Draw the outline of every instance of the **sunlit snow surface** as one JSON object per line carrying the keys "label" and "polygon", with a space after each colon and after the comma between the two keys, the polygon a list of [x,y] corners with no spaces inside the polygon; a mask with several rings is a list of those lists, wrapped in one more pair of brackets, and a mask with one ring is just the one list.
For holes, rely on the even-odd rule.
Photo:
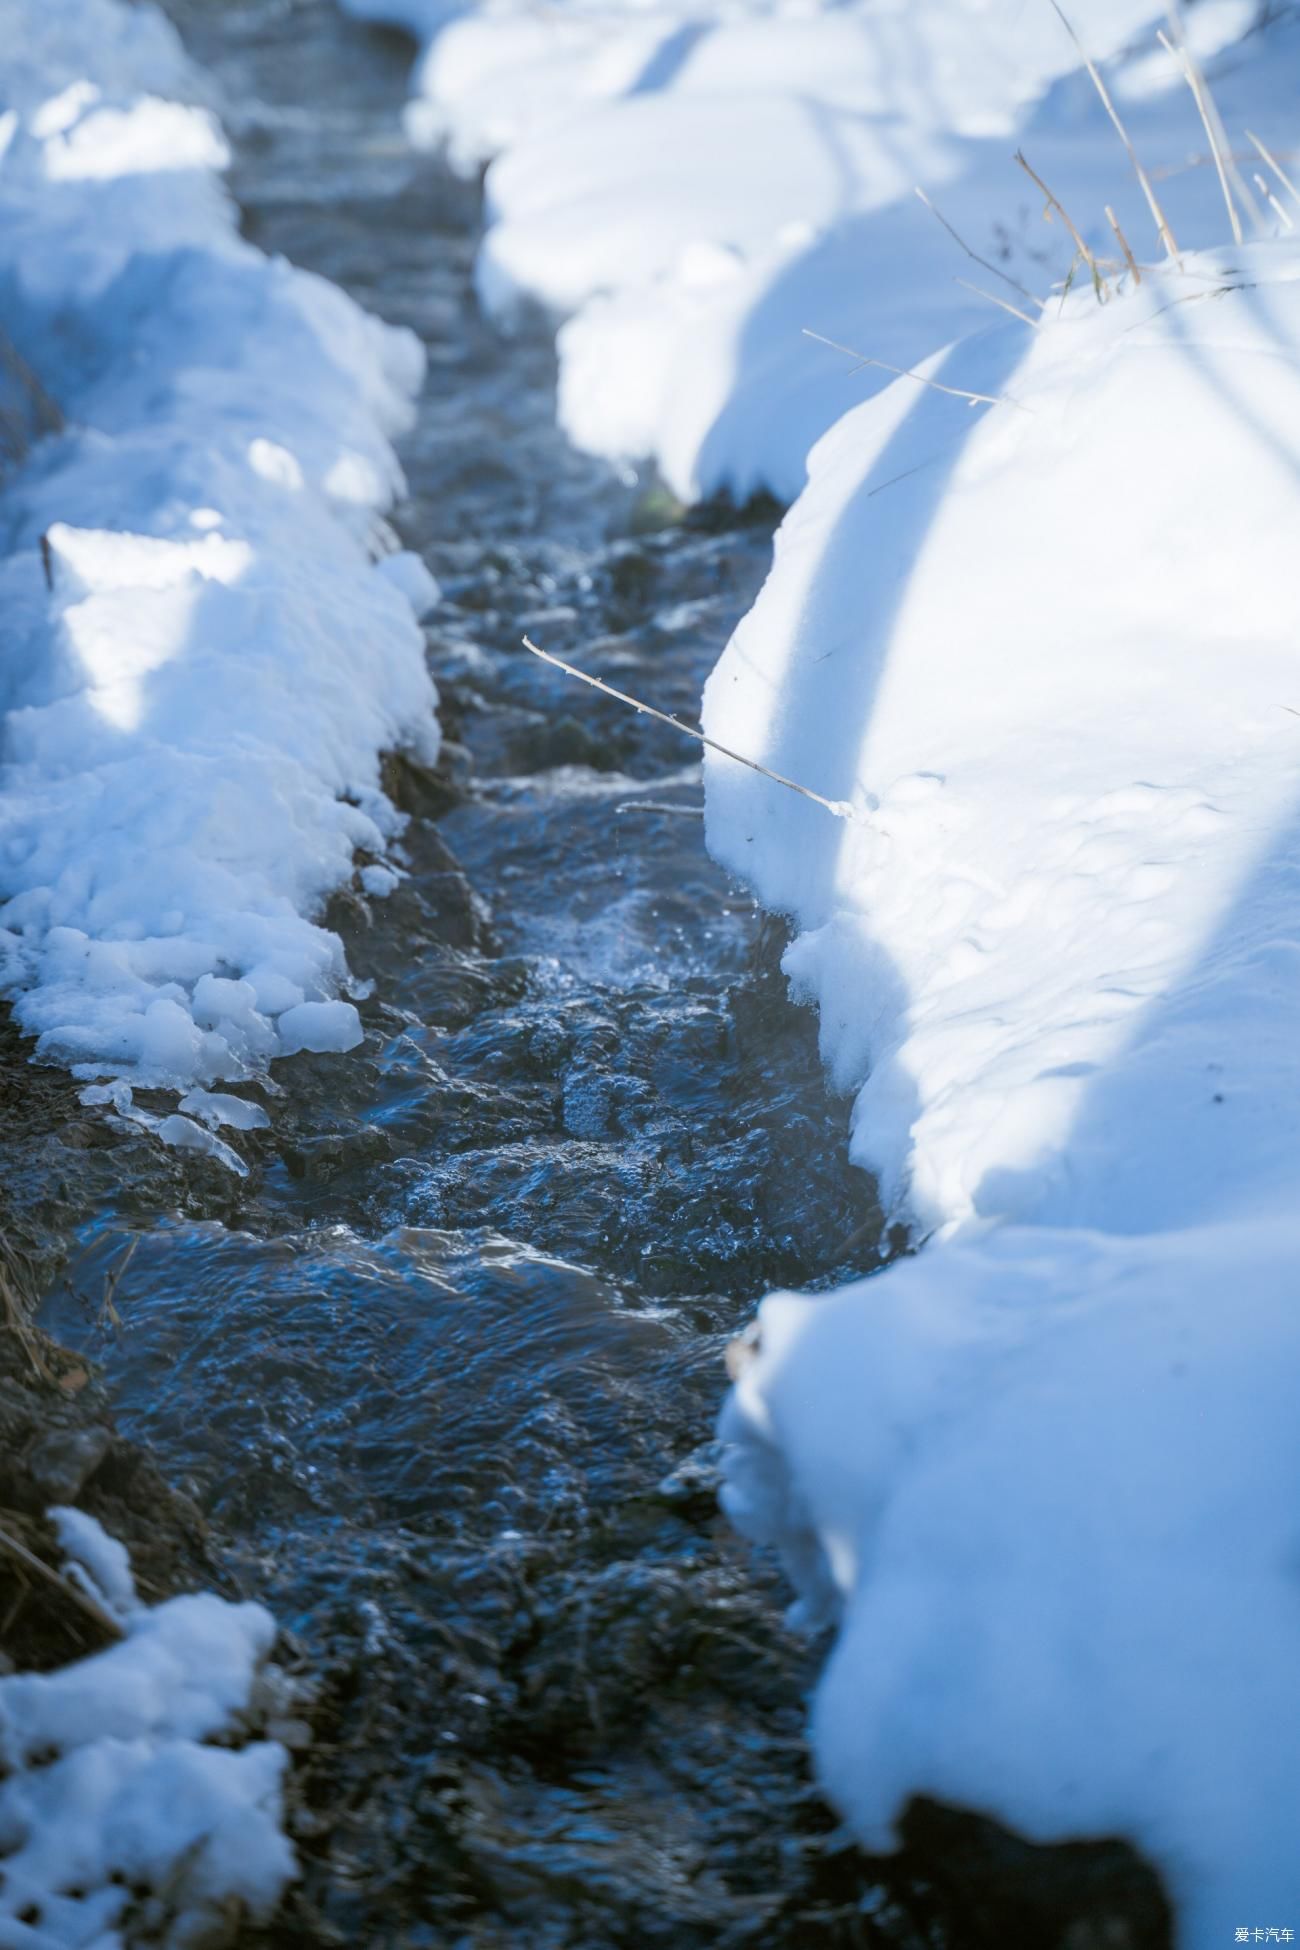
{"label": "sunlit snow surface", "polygon": [[285,1749],[272,1740],[237,1744],[276,1630],[264,1609],[195,1593],[147,1610],[136,1597],[126,1552],[83,1512],[61,1508],[53,1512],[72,1574],[121,1624],[125,1635],[115,1647],[50,1674],[20,1674],[0,1679],[0,1837],[5,1857],[0,1897],[0,1943],[15,1950],[118,1946],[127,1934],[177,1944],[201,1941],[215,1926],[229,1926],[240,1905],[255,1916],[269,1913],[293,1872],[293,1854],[280,1826]]}
{"label": "sunlit snow surface", "polygon": [[[820,1012],[825,1060],[857,1098],[852,1146],[926,1250],[832,1300],[776,1296],[764,1306],[757,1350],[726,1410],[729,1509],[744,1529],[782,1549],[808,1613],[840,1624],[813,1722],[823,1779],[864,1840],[885,1847],[909,1794],[927,1793],[992,1812],[1038,1840],[1122,1832],[1148,1851],[1177,1903],[1181,1944],[1210,1950],[1246,1925],[1300,1926],[1292,1767],[1300,1730],[1295,1504],[1296,1266],[1300,1251],[1296,649],[1300,616],[1290,564],[1300,511],[1300,261],[1284,220],[1240,167],[1247,245],[1235,248],[1193,99],[1153,35],[1164,10],[1141,3],[1070,9],[1158,183],[1184,262],[1061,299],[1072,246],[1010,154],[1019,145],[1104,256],[1119,261],[1106,202],[1148,265],[1162,255],[1143,196],[1062,24],[1049,6],[572,6],[556,17],[504,0],[448,21],[449,8],[404,8],[427,35],[409,126],[467,165],[491,157],[480,292],[503,318],[530,297],[561,315],[561,414],[576,440],[612,457],[652,457],[682,496],[766,487],[798,499],[778,538],[774,575],[708,685],[705,724],[717,739],[858,810],[848,823],[711,754],[707,771],[709,846],[798,926],[786,968]],[[1296,17],[1210,0],[1187,16],[1235,145],[1295,152]],[[801,328],[1000,404],[975,406],[809,341]],[[974,265],[911,193],[919,182],[988,264]],[[1038,318],[1035,332],[955,283],[963,276]]]}
{"label": "sunlit snow surface", "polygon": [[825,1783],[868,1842],[880,1842],[910,1791],[986,1808],[1039,1840],[1121,1831],[1150,1853],[1176,1901],[1183,1944],[1211,1950],[1258,1906],[1284,1922],[1300,1905],[1290,1758],[1300,1737],[1294,1434],[1300,1193],[1296,648],[1300,617],[1289,539],[1300,517],[1300,254],[1287,242],[1194,256],[1101,307],[1081,292],[1035,334],[999,326],[927,363],[926,372],[1007,400],[976,411],[904,379],[837,425],[812,454],[810,483],[778,534],[774,573],[710,679],[704,719],[711,734],[858,806],[856,822],[837,822],[720,761],[708,764],[709,845],[799,926],[785,968],[820,1011],[823,1055],[855,1100],[852,1149],[927,1246],[919,1258],[827,1303],[777,1298],[764,1306],[758,1359],[727,1409],[730,1510],[745,1530],[781,1546],[804,1593],[843,1621],[814,1719]]}
{"label": "sunlit snow surface", "polygon": [[[38,444],[0,490],[0,594],[8,639],[0,690],[0,980],[41,1053],[86,1077],[185,1087],[238,1078],[295,1049],[347,1049],[360,1038],[339,942],[312,919],[325,897],[351,874],[356,850],[383,857],[402,825],[379,788],[379,753],[403,744],[431,757],[438,735],[414,607],[429,606],[428,579],[372,560],[388,544],[377,517],[402,484],[387,436],[407,425],[424,361],[414,336],[378,324],[332,287],[242,243],[217,176],[226,148],[170,27],[151,10],[96,0],[0,0],[0,323],[65,416],[67,430]],[[177,1113],[164,1135],[211,1149],[205,1124]]]}
{"label": "sunlit snow surface", "polygon": [[[1037,294],[1068,272],[1073,248],[1061,222],[1043,223],[1043,198],[1012,159],[1019,145],[1097,250],[1118,253],[1103,210],[1110,202],[1141,257],[1156,247],[1152,217],[1068,33],[1047,0],[846,0],[732,0],[696,7],[677,0],[582,0],[541,12],[526,0],[492,0],[458,14],[441,0],[344,0],[354,11],[402,19],[432,37],[416,70],[408,123],[417,140],[444,143],[465,168],[487,159],[488,225],[478,271],[484,302],[506,320],[523,300],[537,300],[566,318],[559,338],[561,422],[580,446],[617,459],[650,456],[681,497],[765,488],[788,500],[800,490],[809,446],[888,376],[804,335],[805,329],[899,366],[997,315],[970,283],[1023,307],[998,270]],[[1162,0],[1096,0],[1067,9],[1093,57],[1107,60],[1110,85],[1183,244],[1212,244],[1224,234],[1221,198],[1193,99],[1154,34],[1167,20]],[[1285,148],[1296,55],[1254,64],[1243,93],[1234,53],[1215,80],[1226,115],[1244,103],[1261,138]],[[1203,59],[1232,44],[1256,16],[1249,0],[1203,0],[1188,12],[1188,32]],[[912,193],[919,185],[995,271],[972,262]]]}

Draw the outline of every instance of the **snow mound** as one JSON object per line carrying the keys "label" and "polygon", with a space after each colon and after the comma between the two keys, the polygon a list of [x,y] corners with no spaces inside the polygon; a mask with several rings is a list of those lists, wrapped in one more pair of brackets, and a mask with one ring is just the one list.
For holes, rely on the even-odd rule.
{"label": "snow mound", "polygon": [[126,1636],[111,1649],[49,1674],[22,1674],[0,1679],[0,1843],[5,1869],[0,1891],[0,1943],[40,1950],[152,1940],[179,1945],[222,1936],[242,1911],[256,1919],[269,1914],[294,1872],[293,1852],[281,1829],[281,1783],[288,1755],[275,1741],[216,1746],[239,1737],[275,1633],[264,1609],[196,1593],[146,1610],[136,1599],[125,1550],[80,1510],[53,1510],[71,1569],[98,1600],[121,1618]]}
{"label": "snow mound", "polygon": [[[1150,214],[1068,32],[1051,7],[1008,0],[797,0],[718,0],[711,6],[584,0],[541,15],[529,0],[498,0],[461,12],[415,0],[343,0],[356,11],[394,16],[426,37],[407,123],[416,140],[443,144],[464,169],[487,160],[488,226],[477,273],[483,302],[505,321],[531,299],[566,317],[560,336],[560,421],[578,445],[617,460],[650,458],[682,500],[718,492],[797,494],[813,441],[888,376],[804,335],[804,327],[896,367],[996,315],[971,284],[1035,311],[998,273],[1041,295],[1069,270],[1073,245],[1011,158],[1020,144],[1099,252],[1117,251],[1103,210],[1111,203],[1141,256],[1156,242]],[[1074,14],[1149,165],[1180,164],[1204,142],[1196,110],[1175,63],[1154,40],[1167,15],[1157,0],[1097,0]],[[1298,35],[1281,21],[1279,51],[1216,78],[1226,115],[1248,97],[1252,127],[1284,148]],[[1222,234],[1223,209],[1212,169],[1161,167],[1161,194],[1182,245],[1210,245]],[[1255,22],[1250,0],[1200,0],[1186,24],[1199,57],[1209,60]],[[993,270],[974,264],[912,194],[920,184]]]}
{"label": "snow mound", "polygon": [[383,857],[404,823],[380,790],[379,753],[403,745],[428,761],[437,754],[436,702],[414,613],[436,601],[436,585],[407,559],[389,568],[379,514],[403,485],[389,438],[408,424],[424,361],[415,338],[369,318],[338,290],[242,243],[217,176],[226,148],[171,28],[151,9],[102,0],[5,0],[0,56],[0,323],[63,412],[67,429],[40,442],[0,488],[0,590],[11,642],[0,684],[0,984],[42,1055],[85,1077],[186,1089],[249,1076],[292,1048],[346,1049],[360,1039],[340,942],[311,918],[349,876],[357,849]]}
{"label": "snow mound", "polygon": [[1300,1203],[1300,1015],[1297,1004],[1300,605],[1288,545],[1300,516],[1300,248],[1281,242],[1191,258],[1102,306],[1078,293],[1035,333],[998,325],[924,363],[926,376],[1004,401],[977,409],[906,379],[846,417],[813,452],[808,487],[783,524],[770,579],[709,680],[704,721],[710,735],[858,809],[842,822],[711,753],[706,769],[709,846],[798,927],[785,964],[798,993],[818,1003],[824,1059],[854,1099],[852,1155],[878,1175],[889,1212],[933,1240],[920,1256],[829,1299],[765,1302],[758,1351],[724,1411],[728,1508],[744,1530],[781,1548],[809,1613],[841,1624],[815,1707],[816,1750],[827,1789],[869,1845],[886,1847],[909,1795],[980,1807],[1040,1842],[1120,1832],[1146,1850],[1176,1901],[1183,1950],[1212,1950],[1249,1918],[1294,1919],[1300,1894],[1289,1770],[1300,1726],[1291,1400],[1300,1370],[1294,1289]]}
{"label": "snow mound", "polygon": [[1127,1240],[1046,1228],[1007,1227],[978,1242],[943,1246],[832,1297],[771,1296],[760,1311],[760,1353],[730,1399],[721,1430],[730,1446],[725,1506],[744,1533],[780,1548],[813,1613],[842,1625],[816,1698],[813,1727],[821,1780],[868,1848],[890,1849],[895,1819],[914,1792],[992,1814],[1036,1842],[1124,1834],[1156,1865],[1175,1904],[1181,1950],[1216,1950],[1247,1919],[1280,1925],[1298,1915],[1293,1772],[1300,1731],[1293,1487],[1300,1454],[1293,1404],[1300,1354],[1294,1275],[1300,1230],[1292,1215],[1269,1224],[1224,1225]]}

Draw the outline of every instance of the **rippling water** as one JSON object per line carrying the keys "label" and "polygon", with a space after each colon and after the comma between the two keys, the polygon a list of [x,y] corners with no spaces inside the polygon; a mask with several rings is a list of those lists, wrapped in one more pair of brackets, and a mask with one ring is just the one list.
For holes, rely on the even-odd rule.
{"label": "rippling water", "polygon": [[733,1541],[714,1509],[711,1426],[724,1385],[720,1352],[767,1286],[838,1281],[879,1263],[880,1225],[869,1182],[845,1164],[847,1107],[825,1094],[813,1021],[785,999],[778,937],[703,854],[699,772],[686,740],[566,682],[518,647],[523,630],[669,710],[693,711],[704,676],[763,577],[771,518],[712,510],[684,520],[655,487],[573,456],[555,431],[551,348],[541,327],[502,344],[476,315],[470,284],[479,195],[403,145],[398,118],[411,49],[343,22],[325,2],[179,0],[173,10],[195,53],[222,81],[248,235],[335,280],[428,345],[430,381],[403,458],[411,489],[396,525],[444,586],[429,638],[450,745],[438,780],[395,765],[391,785],[411,813],[406,881],[387,902],[347,892],[330,914],[369,993],[359,1052],[277,1065],[269,1130],[240,1137],[250,1177],[148,1151],[137,1137],[93,1158],[101,1206],[46,1308],[47,1325],[106,1364],[125,1428],[148,1442],[214,1518],[248,1587],[274,1606],[318,1686],[296,1827],[307,1873],[274,1941],[382,1945],[834,1944],[935,1941],[924,1890],[886,1893],[839,1838],[807,1778],[802,1732],[812,1653],[783,1630],[779,1579]]}

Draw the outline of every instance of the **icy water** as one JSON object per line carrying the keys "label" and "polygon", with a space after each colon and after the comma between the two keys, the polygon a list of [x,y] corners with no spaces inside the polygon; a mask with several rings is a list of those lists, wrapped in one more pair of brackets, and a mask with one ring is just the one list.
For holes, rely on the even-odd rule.
{"label": "icy water", "polygon": [[405,884],[389,901],[341,896],[331,916],[369,993],[363,1050],[277,1066],[269,1131],[240,1138],[248,1179],[86,1127],[86,1176],[101,1203],[45,1313],[47,1325],[106,1365],[124,1429],[145,1442],[210,1515],[246,1589],[272,1605],[316,1688],[294,1819],[305,1875],[271,1942],[378,1946],[916,1945],[942,1940],[926,1890],[897,1876],[889,1889],[841,1839],[809,1781],[802,1728],[817,1653],[784,1631],[780,1577],[733,1539],[714,1507],[711,1427],[724,1387],[722,1349],[770,1285],[831,1283],[879,1264],[879,1220],[868,1181],[845,1164],[847,1109],[824,1091],[813,1020],[786,1001],[776,932],[705,858],[693,746],[544,668],[518,646],[523,630],[670,710],[693,711],[703,678],[765,572],[771,520],[716,511],[682,522],[654,488],[573,456],[555,431],[551,349],[541,328],[503,344],[477,317],[470,283],[479,193],[404,147],[399,122],[411,48],[343,21],[325,0],[178,0],[173,11],[196,56],[220,78],[247,233],[421,334],[431,365],[418,425],[402,450],[411,492],[396,525],[445,588],[429,637],[450,747],[437,779],[395,765],[391,787],[411,814]]}

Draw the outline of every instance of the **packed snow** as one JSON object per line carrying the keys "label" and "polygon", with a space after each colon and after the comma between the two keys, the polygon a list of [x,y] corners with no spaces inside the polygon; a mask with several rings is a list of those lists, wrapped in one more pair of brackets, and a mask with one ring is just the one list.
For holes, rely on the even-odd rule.
{"label": "packed snow", "polygon": [[[10,393],[36,403],[29,447],[14,437],[0,491],[0,589],[9,639],[0,692],[0,983],[42,1058],[63,1062],[123,1112],[137,1084],[192,1089],[256,1074],[272,1058],[299,1050],[347,1050],[361,1038],[340,942],[314,919],[329,893],[350,878],[358,850],[379,862],[399,840],[403,821],[380,790],[379,754],[402,746],[431,761],[437,750],[435,702],[416,619],[438,596],[423,565],[395,555],[380,512],[403,487],[389,438],[407,425],[424,366],[416,338],[369,318],[338,290],[243,243],[217,174],[228,158],[220,129],[169,25],[151,8],[101,0],[0,0],[0,314]],[[234,1160],[203,1117],[176,1111],[163,1137]]]}
{"label": "packed snow", "polygon": [[[1300,27],[1293,10],[1202,0],[1185,21],[1229,132],[1228,187],[1247,239],[1235,245],[1205,129],[1178,60],[1155,39],[1166,10],[1121,0],[1069,10],[1155,183],[1178,249],[1171,262],[1111,119],[1052,6],[574,3],[558,15],[506,0],[468,11],[355,0],[426,35],[407,125],[466,169],[489,162],[480,294],[504,322],[533,300],[557,319],[563,422],[577,442],[620,461],[651,459],[682,498],[768,488],[791,500],[770,580],[707,687],[709,735],[839,803],[841,818],[712,753],[706,768],[710,848],[796,927],[786,966],[797,993],[819,1006],[824,1059],[853,1104],[851,1146],[921,1253],[833,1297],[772,1296],[725,1416],[728,1509],[742,1529],[783,1551],[806,1618],[839,1627],[813,1716],[821,1778],[864,1842],[885,1849],[910,1795],[982,1808],[1041,1842],[1119,1833],[1145,1850],[1174,1898],[1183,1950],[1208,1950],[1257,1925],[1300,1928],[1293,1761],[1300,1729],[1295,1520],[1300,1071],[1296,1001],[1299,605],[1289,555],[1300,509],[1300,211],[1271,157],[1295,174]],[[1019,147],[1102,260],[1096,295],[1066,226],[1012,159]]]}
{"label": "packed snow", "polygon": [[294,1872],[293,1852],[281,1828],[281,1783],[288,1755],[277,1741],[246,1739],[274,1635],[273,1621],[257,1604],[230,1604],[208,1593],[178,1597],[149,1610],[137,1600],[126,1551],[84,1512],[67,1508],[52,1511],[70,1571],[105,1610],[119,1618],[125,1636],[107,1650],[54,1672],[0,1677],[0,1843],[5,1865],[0,1891],[0,1943],[16,1950],[74,1950],[143,1938],[181,1944],[221,1937],[241,1913],[257,1919],[270,1913]]}

